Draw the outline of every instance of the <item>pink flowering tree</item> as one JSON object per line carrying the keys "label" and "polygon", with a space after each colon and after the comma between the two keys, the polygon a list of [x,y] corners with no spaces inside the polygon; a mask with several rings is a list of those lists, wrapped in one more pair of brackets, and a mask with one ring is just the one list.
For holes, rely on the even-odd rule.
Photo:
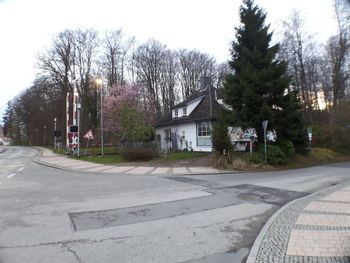
{"label": "pink flowering tree", "polygon": [[109,95],[105,97],[103,106],[105,126],[113,136],[122,137],[129,141],[147,140],[152,135],[153,131],[154,116],[152,108],[147,96],[142,91],[141,87],[137,86],[124,85],[122,86],[113,86],[109,93]]}

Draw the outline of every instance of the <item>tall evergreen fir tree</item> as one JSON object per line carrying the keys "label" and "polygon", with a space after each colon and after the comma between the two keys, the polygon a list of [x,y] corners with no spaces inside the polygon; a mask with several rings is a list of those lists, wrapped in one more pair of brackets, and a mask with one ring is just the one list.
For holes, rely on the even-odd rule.
{"label": "tall evergreen fir tree", "polygon": [[[254,4],[254,0],[244,0],[240,10],[240,16],[241,26],[236,29],[236,40],[233,42],[231,51],[232,59],[229,64],[233,70],[233,74],[227,76],[224,86],[224,102],[231,107],[235,111],[233,125],[245,128],[249,127],[253,127],[257,132],[259,142],[264,142],[263,135],[262,120],[269,120],[269,129],[275,129],[276,131],[278,140],[291,140],[293,143],[303,141],[299,138],[283,138],[288,134],[283,131],[287,126],[280,124],[285,122],[284,118],[289,118],[280,113],[288,113],[285,109],[289,107],[287,101],[297,105],[297,100],[285,99],[285,92],[289,85],[289,77],[286,73],[287,64],[277,60],[278,44],[271,45],[272,33],[269,32],[269,26],[265,25],[266,13],[256,5]],[[299,114],[297,118],[292,118],[293,121],[299,123],[291,126],[304,130],[301,117]],[[295,110],[299,107],[294,106]]]}

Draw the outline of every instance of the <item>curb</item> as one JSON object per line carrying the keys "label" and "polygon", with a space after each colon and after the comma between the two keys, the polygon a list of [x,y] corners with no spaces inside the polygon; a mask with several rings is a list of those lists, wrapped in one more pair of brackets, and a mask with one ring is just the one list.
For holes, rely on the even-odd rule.
{"label": "curb", "polygon": [[51,164],[43,162],[38,158],[34,160],[32,160],[36,163],[40,165],[52,168],[59,169],[59,170],[72,171],[70,172],[75,171],[70,169],[69,169]]}
{"label": "curb", "polygon": [[348,183],[350,180],[345,180],[345,181],[338,183],[340,184],[333,185],[317,191],[308,195],[294,200],[286,204],[277,211],[271,216],[267,222],[260,231],[257,237],[258,238],[256,238],[247,258],[246,263],[255,263],[257,258],[260,247],[263,240],[266,234],[269,230],[271,226],[274,222],[277,217],[281,214],[288,208],[295,203],[299,202],[306,199],[310,199],[315,196],[318,195],[323,192],[328,191],[332,188],[336,188],[340,186],[341,184]]}
{"label": "curb", "polygon": [[[75,172],[83,172],[91,174],[101,174],[98,172],[90,172],[82,170],[76,170],[56,165],[50,163],[44,162],[39,159],[42,157],[43,153],[43,149],[40,147],[32,147],[39,151],[39,156],[37,156],[34,160],[34,162],[40,165],[46,166],[48,167],[66,171]],[[213,173],[192,173],[176,174],[170,173],[172,174],[165,174],[163,175],[170,176],[168,175],[175,176],[191,176],[210,175],[216,175],[235,174],[243,173],[246,171],[220,171],[219,169],[219,172]],[[91,162],[82,161],[80,162],[89,163],[93,163]],[[153,170],[157,168],[158,167],[152,167],[154,168]],[[104,164],[100,164],[96,163],[98,165],[102,165]],[[118,174],[116,173],[109,173],[112,174]],[[169,169],[170,169],[174,167],[169,167]],[[148,174],[146,175],[150,175],[152,174]],[[122,174],[124,173],[119,173]]]}
{"label": "curb", "polygon": [[0,154],[6,151],[7,151],[7,147],[5,146],[1,147],[0,148]]}
{"label": "curb", "polygon": [[[77,170],[71,169],[64,167],[55,165],[41,161],[40,158],[36,158],[35,160],[32,160],[36,163],[40,165],[65,171],[74,172],[82,172],[90,174],[100,174],[100,172],[91,172],[83,170]],[[160,176],[191,176],[210,175],[218,175],[233,174],[237,174],[241,172],[233,171],[232,172],[228,172],[208,173],[196,173],[176,174],[170,173],[168,174],[164,174],[160,175]],[[124,173],[130,170],[128,170],[123,173],[105,173],[108,174],[126,174]],[[153,174],[146,174],[149,175],[153,176],[151,175]],[[153,175],[154,176],[159,176],[159,175]],[[86,163],[90,163],[92,162],[88,162]],[[156,168],[155,166],[153,170]],[[168,168],[171,169],[172,167]],[[129,175],[134,175],[132,174],[131,174]]]}
{"label": "curb", "polygon": [[32,147],[35,149],[39,151],[38,155],[33,161],[38,164],[41,165],[48,167],[57,169],[61,170],[72,171],[72,170],[64,168],[65,167],[56,166],[52,164],[47,163],[40,160],[40,157],[42,157],[43,151],[44,150],[40,147]]}

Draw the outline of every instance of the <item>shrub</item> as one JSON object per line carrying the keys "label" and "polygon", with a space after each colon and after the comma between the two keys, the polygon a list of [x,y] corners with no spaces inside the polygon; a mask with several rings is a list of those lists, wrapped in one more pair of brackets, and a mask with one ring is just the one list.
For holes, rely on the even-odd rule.
{"label": "shrub", "polygon": [[123,158],[128,161],[147,161],[159,156],[159,154],[158,150],[154,147],[150,147],[148,148],[129,148],[124,150],[122,154]]}
{"label": "shrub", "polygon": [[248,160],[244,156],[230,155],[217,155],[214,162],[214,166],[215,168],[227,170],[232,169],[236,169],[240,170],[244,169],[249,168],[249,164]]}
{"label": "shrub", "polygon": [[275,165],[282,165],[286,163],[286,156],[282,150],[278,146],[274,145],[268,145],[267,150],[267,158],[268,164]]}
{"label": "shrub", "polygon": [[[267,160],[268,164],[273,165],[282,165],[286,163],[286,156],[282,150],[276,145],[267,145]],[[258,152],[252,154],[250,158],[250,162],[257,164],[264,163],[265,161],[264,148],[263,144],[261,147],[260,145]]]}
{"label": "shrub", "polygon": [[280,141],[278,145],[279,147],[285,155],[287,157],[291,157],[295,155],[296,153],[295,147],[294,146],[292,142],[290,141],[282,141],[281,143]]}
{"label": "shrub", "polygon": [[264,156],[264,152],[258,151],[259,152],[255,152],[250,156],[249,161],[255,164],[260,164],[265,162]]}

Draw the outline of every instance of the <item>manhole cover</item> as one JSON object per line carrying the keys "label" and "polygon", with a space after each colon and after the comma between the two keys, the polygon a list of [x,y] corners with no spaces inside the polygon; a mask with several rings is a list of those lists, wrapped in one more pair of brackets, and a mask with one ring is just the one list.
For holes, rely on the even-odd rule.
{"label": "manhole cover", "polygon": [[243,200],[252,201],[254,201],[264,199],[264,196],[262,195],[256,194],[246,193],[242,193],[238,195],[239,198]]}

